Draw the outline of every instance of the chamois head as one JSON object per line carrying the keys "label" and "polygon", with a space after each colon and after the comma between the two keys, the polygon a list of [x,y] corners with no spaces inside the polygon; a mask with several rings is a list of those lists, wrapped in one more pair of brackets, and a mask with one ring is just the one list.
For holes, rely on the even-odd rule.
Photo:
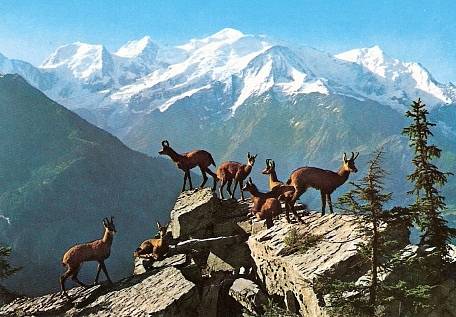
{"label": "chamois head", "polygon": [[347,157],[346,153],[344,153],[343,158],[343,169],[349,172],[353,172],[356,173],[357,171],[357,169],[355,165],[355,161],[358,156],[359,156],[359,151],[355,156],[354,152],[351,152],[351,158],[349,159],[347,159]]}
{"label": "chamois head", "polygon": [[253,182],[250,176],[249,178],[245,184],[244,185],[242,189],[243,191],[247,191],[251,192],[253,190],[257,190],[257,188],[255,184]]}
{"label": "chamois head", "polygon": [[163,155],[169,155],[171,149],[168,141],[167,140],[164,140],[161,142],[162,146],[162,150],[158,152],[158,154]]}
{"label": "chamois head", "polygon": [[160,236],[160,238],[164,238],[165,237],[167,232],[168,224],[163,226],[163,224],[162,226],[158,220],[157,223],[156,221],[157,226]]}
{"label": "chamois head", "polygon": [[117,232],[115,226],[113,222],[113,218],[115,218],[111,216],[111,217],[110,221],[107,217],[103,219],[103,224],[105,228],[109,233],[113,234]]}
{"label": "chamois head", "polygon": [[266,159],[266,167],[262,172],[262,174],[268,175],[272,173],[274,171],[275,167],[275,162],[271,159]]}
{"label": "chamois head", "polygon": [[247,164],[253,167],[257,156],[257,154],[253,156],[250,155],[250,152],[248,152],[247,159]]}

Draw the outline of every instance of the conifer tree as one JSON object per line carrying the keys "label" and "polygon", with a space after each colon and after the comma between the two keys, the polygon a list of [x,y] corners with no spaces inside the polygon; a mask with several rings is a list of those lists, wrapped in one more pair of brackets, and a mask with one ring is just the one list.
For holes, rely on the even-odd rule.
{"label": "conifer tree", "polygon": [[13,274],[17,271],[18,271],[18,268],[15,268],[10,265],[7,258],[11,255],[11,248],[2,246],[0,246],[0,280],[5,278]]}
{"label": "conifer tree", "polygon": [[388,282],[384,281],[385,276],[399,267],[406,267],[399,250],[397,241],[393,240],[384,229],[388,226],[394,226],[408,231],[411,224],[411,218],[406,208],[396,207],[388,211],[383,206],[392,199],[392,194],[384,192],[383,182],[386,172],[382,167],[382,160],[383,152],[379,150],[374,153],[373,158],[369,161],[367,174],[358,182],[351,182],[353,189],[339,198],[339,205],[343,210],[354,213],[358,216],[360,236],[366,237],[368,242],[358,244],[358,253],[360,257],[360,265],[370,269],[364,279],[356,282],[350,282],[339,280],[325,281],[329,285],[324,292],[330,295],[330,309],[340,315],[349,316],[388,316],[388,312],[385,307],[395,300],[403,305],[403,311],[415,311],[419,308],[424,308],[429,295],[430,288],[422,285],[417,285],[401,279],[391,278]]}
{"label": "conifer tree", "polygon": [[440,265],[447,261],[448,253],[448,244],[451,238],[456,233],[454,229],[449,228],[441,213],[446,207],[443,196],[439,193],[439,188],[447,182],[447,177],[451,173],[446,173],[439,170],[432,162],[435,159],[440,157],[441,151],[438,147],[428,142],[429,137],[433,135],[430,128],[436,125],[428,121],[428,112],[424,103],[419,99],[411,104],[410,108],[406,113],[406,117],[410,118],[412,122],[408,127],[404,128],[403,133],[409,137],[410,141],[410,146],[415,154],[412,160],[414,168],[413,172],[407,177],[415,187],[408,193],[416,196],[416,200],[411,207],[416,216],[416,220],[422,232],[420,245],[428,245],[436,248],[436,253],[441,261]]}

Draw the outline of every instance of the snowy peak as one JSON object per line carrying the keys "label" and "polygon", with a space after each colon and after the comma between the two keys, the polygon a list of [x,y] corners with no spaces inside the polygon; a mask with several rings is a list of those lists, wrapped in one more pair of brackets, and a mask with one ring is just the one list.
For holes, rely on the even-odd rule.
{"label": "snowy peak", "polygon": [[382,84],[393,94],[395,98],[400,99],[398,93],[402,94],[402,98],[411,100],[415,99],[421,95],[423,100],[430,105],[440,103],[451,103],[452,101],[446,93],[444,86],[435,81],[428,70],[418,63],[412,62],[404,62],[390,57],[385,54],[378,45],[368,48],[355,49],[345,52],[336,55],[336,58],[358,64],[380,77]]}
{"label": "snowy peak", "polygon": [[189,52],[191,52],[201,48],[201,47],[206,46],[212,44],[220,45],[221,44],[232,44],[240,39],[245,36],[242,32],[231,28],[225,28],[220,31],[205,38],[199,39],[192,39],[187,43],[177,47]]}
{"label": "snowy peak", "polygon": [[129,58],[136,58],[140,56],[143,56],[150,60],[155,59],[159,48],[158,45],[154,44],[149,36],[145,36],[138,40],[129,41],[124,45],[120,48],[118,50],[115,54],[122,57]]}
{"label": "snowy peak", "polygon": [[77,42],[72,44],[61,46],[46,60],[43,63],[40,67],[48,70],[52,69],[69,73],[76,79],[85,81],[93,79],[95,77],[102,77],[113,70],[113,66],[112,57],[105,47],[101,45],[86,44],[86,43]]}

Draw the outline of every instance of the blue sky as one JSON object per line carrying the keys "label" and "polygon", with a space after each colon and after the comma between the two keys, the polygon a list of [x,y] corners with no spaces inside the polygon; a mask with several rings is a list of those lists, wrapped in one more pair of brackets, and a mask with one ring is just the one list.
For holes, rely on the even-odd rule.
{"label": "blue sky", "polygon": [[119,1],[76,0],[54,1],[14,1],[0,0],[0,52],[9,57],[27,60],[37,65],[58,46],[77,41],[103,44],[113,51],[129,40],[148,35],[160,43],[177,44],[192,38],[206,36],[226,27],[236,28],[245,33],[265,34],[273,38],[310,46],[333,53],[359,47],[366,47],[378,44],[390,55],[401,59],[420,62],[429,69],[438,81],[456,81],[456,1],[341,1],[246,1],[220,1],[216,0],[206,1],[179,0]]}

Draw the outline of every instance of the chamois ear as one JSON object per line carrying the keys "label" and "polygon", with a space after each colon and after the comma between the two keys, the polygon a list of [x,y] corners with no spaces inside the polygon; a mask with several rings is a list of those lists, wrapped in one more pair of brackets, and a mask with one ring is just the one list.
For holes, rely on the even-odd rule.
{"label": "chamois ear", "polygon": [[255,160],[258,155],[259,154],[257,154],[253,156],[253,157]]}
{"label": "chamois ear", "polygon": [[249,160],[251,157],[250,152],[249,151],[247,156]]}
{"label": "chamois ear", "polygon": [[343,157],[343,161],[346,162],[347,162],[347,156],[345,152],[344,151]]}
{"label": "chamois ear", "polygon": [[359,155],[359,152],[357,152],[353,159],[354,160],[356,160]]}
{"label": "chamois ear", "polygon": [[275,161],[273,160],[271,160],[271,167],[274,168],[275,168]]}
{"label": "chamois ear", "polygon": [[163,147],[169,147],[169,142],[167,140],[163,140],[161,144],[162,144]]}
{"label": "chamois ear", "polygon": [[161,225],[159,221],[156,221],[157,227],[159,231],[161,229]]}
{"label": "chamois ear", "polygon": [[270,163],[271,159],[266,159],[266,166],[269,167],[270,167]]}
{"label": "chamois ear", "polygon": [[103,218],[102,224],[103,222],[104,227],[108,227],[109,223],[108,222],[108,218],[104,217],[106,218]]}
{"label": "chamois ear", "polygon": [[113,225],[113,221],[114,217],[112,216],[111,215],[110,224]]}

